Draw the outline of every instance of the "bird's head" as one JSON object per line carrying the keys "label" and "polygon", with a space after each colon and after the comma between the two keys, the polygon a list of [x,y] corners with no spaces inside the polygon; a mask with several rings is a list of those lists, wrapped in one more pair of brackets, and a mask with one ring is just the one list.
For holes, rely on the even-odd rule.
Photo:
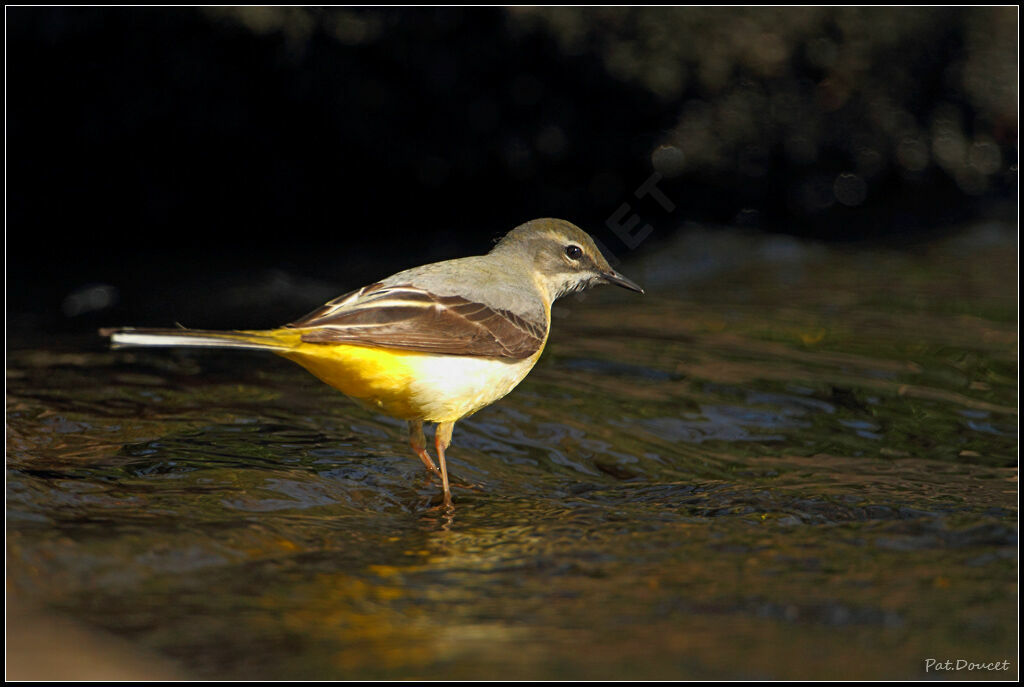
{"label": "bird's head", "polygon": [[545,218],[530,221],[517,227],[504,236],[491,252],[505,252],[517,254],[531,265],[536,282],[546,290],[551,301],[565,295],[602,283],[614,284],[644,294],[642,287],[613,269],[587,233],[565,220]]}

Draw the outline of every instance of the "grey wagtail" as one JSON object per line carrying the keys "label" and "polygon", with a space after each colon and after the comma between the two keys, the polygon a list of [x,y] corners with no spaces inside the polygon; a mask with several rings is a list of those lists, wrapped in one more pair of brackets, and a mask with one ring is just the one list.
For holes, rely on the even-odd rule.
{"label": "grey wagtail", "polygon": [[[453,508],[445,458],[455,422],[504,397],[525,378],[539,358],[549,335],[552,303],[559,297],[604,282],[642,293],[642,287],[613,270],[588,234],[564,219],[535,219],[510,231],[485,255],[454,259],[409,269],[334,299],[297,321],[273,330],[212,331],[208,330],[131,328],[101,330],[115,348],[133,346],[173,346],[253,349],[271,351],[297,363],[329,385],[374,410],[408,421],[410,445],[429,471],[441,478],[445,510]],[[440,470],[427,452],[422,423],[436,422],[435,444]]]}

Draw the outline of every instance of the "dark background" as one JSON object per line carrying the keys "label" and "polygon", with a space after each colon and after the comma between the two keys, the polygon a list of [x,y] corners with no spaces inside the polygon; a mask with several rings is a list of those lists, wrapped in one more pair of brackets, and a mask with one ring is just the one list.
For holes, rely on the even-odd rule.
{"label": "dark background", "polygon": [[[562,216],[592,232],[619,258],[631,252],[610,226],[633,218],[654,230],[637,250],[652,250],[689,222],[784,233],[823,240],[918,245],[968,222],[1017,217],[1017,8],[628,8],[408,9],[204,8],[25,8],[7,8],[7,340],[121,324],[248,328],[280,325],[339,293],[413,264],[486,251],[492,239],[531,217]],[[656,171],[670,205],[635,193]]]}

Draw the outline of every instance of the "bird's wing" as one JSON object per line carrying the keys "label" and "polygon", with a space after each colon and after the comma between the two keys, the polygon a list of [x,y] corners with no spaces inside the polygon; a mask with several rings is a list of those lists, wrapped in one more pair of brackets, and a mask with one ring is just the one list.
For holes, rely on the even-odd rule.
{"label": "bird's wing", "polygon": [[376,283],[335,299],[287,326],[304,330],[301,335],[303,342],[324,344],[345,343],[372,347],[391,348],[452,355],[471,355],[519,360],[532,356],[542,347],[547,333],[547,322],[490,306],[456,295],[441,296],[417,286]]}

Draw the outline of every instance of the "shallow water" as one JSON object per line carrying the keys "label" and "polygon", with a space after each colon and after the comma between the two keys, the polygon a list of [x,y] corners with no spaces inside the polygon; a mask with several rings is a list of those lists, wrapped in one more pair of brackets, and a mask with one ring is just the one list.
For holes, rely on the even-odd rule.
{"label": "shallow water", "polygon": [[[696,229],[621,268],[650,290],[644,298],[606,288],[559,304],[549,348],[533,373],[506,399],[457,425],[450,460],[457,511],[450,518],[436,508],[439,490],[408,450],[403,424],[361,409],[286,361],[271,356],[184,351],[106,351],[92,338],[57,339],[43,349],[7,351],[7,500],[8,590],[12,599],[173,665],[188,677],[220,679],[655,679],[1017,677],[1017,371],[1016,236],[1011,229],[987,224],[918,250],[825,248],[785,239]],[[1009,661],[1006,670],[924,671],[928,660]]]}

